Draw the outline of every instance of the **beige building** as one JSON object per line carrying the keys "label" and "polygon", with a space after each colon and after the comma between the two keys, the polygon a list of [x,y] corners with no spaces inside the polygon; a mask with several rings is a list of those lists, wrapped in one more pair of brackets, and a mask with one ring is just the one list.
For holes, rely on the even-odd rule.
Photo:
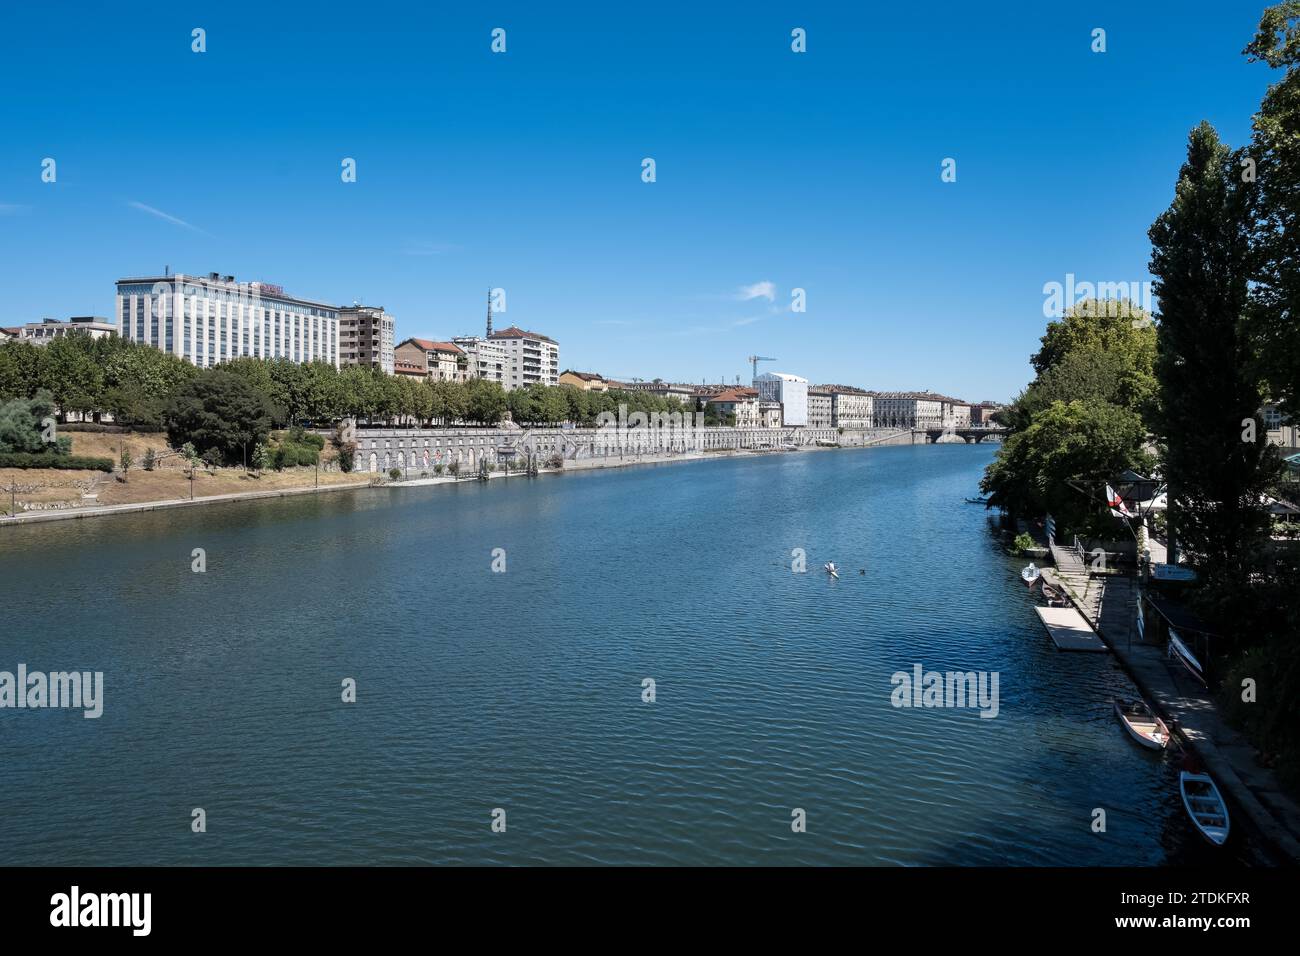
{"label": "beige building", "polygon": [[544,335],[513,326],[490,334],[489,339],[503,346],[505,357],[502,385],[509,391],[532,384],[557,385],[559,380],[559,347],[556,341]]}
{"label": "beige building", "polygon": [[757,427],[760,422],[760,410],[757,390],[750,388],[733,388],[712,395],[706,400],[709,406],[716,409],[721,419],[725,421],[728,416],[734,416],[734,427]]}
{"label": "beige building", "polygon": [[821,385],[816,390],[830,393],[832,400],[832,426],[839,428],[852,428],[857,429],[873,427],[874,404],[872,395],[864,390],[852,386],[836,385]]}
{"label": "beige building", "polygon": [[16,327],[7,331],[13,332],[12,337],[38,345],[43,345],[56,338],[72,335],[86,335],[95,339],[117,334],[117,326],[104,317],[88,316],[75,316],[65,322],[50,318]]}
{"label": "beige building", "polygon": [[387,374],[394,374],[394,353],[395,323],[393,317],[387,314],[382,307],[355,305],[351,307],[343,307],[338,310],[339,324],[339,366],[343,367],[354,365],[378,368]]}
{"label": "beige building", "polygon": [[611,387],[599,374],[567,370],[559,376],[559,385],[569,385],[584,391],[607,392]]}
{"label": "beige building", "polygon": [[453,343],[411,338],[401,343],[395,350],[395,361],[399,360],[407,365],[424,366],[426,378],[436,381],[467,381],[467,359],[463,350]]}
{"label": "beige building", "polygon": [[[699,387],[681,383],[670,383],[659,379],[647,382],[641,381],[620,384],[621,389],[631,392],[641,392],[665,398],[670,398],[686,404],[691,409],[696,408],[696,399],[699,392]],[[711,397],[714,393],[710,393],[706,398]]]}
{"label": "beige building", "polygon": [[938,428],[943,426],[943,402],[941,398],[930,393],[906,392],[873,392],[873,416],[876,427],[899,428]]}

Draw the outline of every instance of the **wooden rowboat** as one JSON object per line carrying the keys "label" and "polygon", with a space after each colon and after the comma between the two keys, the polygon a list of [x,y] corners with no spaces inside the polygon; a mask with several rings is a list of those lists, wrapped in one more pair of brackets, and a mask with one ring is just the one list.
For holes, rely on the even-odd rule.
{"label": "wooden rowboat", "polygon": [[1070,605],[1070,600],[1066,595],[1043,580],[1041,586],[1041,591],[1049,606],[1056,607],[1066,607]]}
{"label": "wooden rowboat", "polygon": [[1142,746],[1155,750],[1161,750],[1167,747],[1171,736],[1168,728],[1160,718],[1156,716],[1145,701],[1116,698],[1114,702],[1115,713],[1131,737]]}
{"label": "wooden rowboat", "polygon": [[1185,808],[1200,832],[1214,845],[1223,845],[1228,837],[1230,825],[1228,810],[1211,776],[1181,771],[1179,779],[1180,791]]}

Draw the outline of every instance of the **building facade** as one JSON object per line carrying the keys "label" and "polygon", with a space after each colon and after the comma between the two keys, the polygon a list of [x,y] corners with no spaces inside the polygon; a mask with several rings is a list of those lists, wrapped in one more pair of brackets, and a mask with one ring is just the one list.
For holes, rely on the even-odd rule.
{"label": "building facade", "polygon": [[721,421],[727,421],[729,416],[734,416],[730,423],[733,427],[746,428],[760,427],[760,411],[757,389],[733,388],[710,396],[707,400],[708,405],[717,410]]}
{"label": "building facade", "polygon": [[465,353],[467,364],[466,372],[469,379],[481,379],[505,385],[507,357],[505,347],[498,342],[485,338],[473,336],[462,336],[451,339],[452,343]]}
{"label": "building facade", "polygon": [[763,372],[755,378],[754,383],[761,401],[780,403],[783,426],[806,427],[808,423],[808,379],[785,373]]}
{"label": "building facade", "polygon": [[423,367],[425,377],[435,381],[466,381],[468,377],[468,360],[463,350],[452,343],[410,338],[401,343],[395,350],[395,361],[400,361],[404,367]]}
{"label": "building facade", "polygon": [[395,323],[393,317],[387,314],[383,307],[356,306],[339,308],[339,366],[357,365],[378,368],[387,374],[394,374],[394,355]]}
{"label": "building facade", "polygon": [[557,385],[559,380],[559,347],[556,341],[546,336],[512,326],[506,329],[494,332],[489,336],[490,340],[501,345],[505,355],[504,377],[502,383],[507,391],[533,384]]}
{"label": "building facade", "polygon": [[831,392],[815,388],[810,388],[807,393],[807,427],[828,428],[833,427],[833,396]]}
{"label": "building facade", "polygon": [[[649,381],[621,382],[609,382],[611,388],[631,392],[641,392],[659,397],[672,399],[687,405],[691,409],[696,408],[696,401],[700,394],[699,387],[687,384],[666,382],[660,379]],[[716,393],[711,392],[704,396],[705,400]]]}
{"label": "building facade", "polygon": [[872,427],[874,416],[874,405],[872,396],[864,390],[852,386],[836,385],[818,386],[818,390],[830,393],[832,400],[832,425],[837,428],[865,428]]}
{"label": "building facade", "polygon": [[95,339],[117,334],[117,326],[105,317],[89,316],[74,316],[65,322],[50,318],[16,327],[10,330],[12,338],[38,345],[43,345],[56,338],[72,335],[85,335]]}
{"label": "building facade", "polygon": [[938,428],[944,425],[942,400],[928,393],[872,392],[874,423],[876,427],[897,428]]}
{"label": "building facade", "polygon": [[281,287],[263,282],[237,283],[234,276],[209,273],[205,278],[181,274],[119,279],[116,284],[115,329],[124,339],[152,346],[205,368],[242,356],[270,359],[284,358],[296,362],[324,361],[339,365],[338,306],[288,295]]}
{"label": "building facade", "polygon": [[584,391],[607,392],[610,386],[599,374],[566,370],[559,376],[559,385],[569,385]]}

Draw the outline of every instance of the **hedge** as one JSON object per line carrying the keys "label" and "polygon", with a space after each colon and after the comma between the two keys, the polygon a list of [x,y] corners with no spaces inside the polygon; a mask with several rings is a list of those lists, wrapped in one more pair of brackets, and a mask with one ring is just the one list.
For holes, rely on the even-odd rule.
{"label": "hedge", "polygon": [[27,469],[46,468],[66,470],[98,470],[111,473],[114,467],[113,463],[109,458],[82,456],[60,455],[49,453],[33,453],[9,452],[0,454],[0,467]]}

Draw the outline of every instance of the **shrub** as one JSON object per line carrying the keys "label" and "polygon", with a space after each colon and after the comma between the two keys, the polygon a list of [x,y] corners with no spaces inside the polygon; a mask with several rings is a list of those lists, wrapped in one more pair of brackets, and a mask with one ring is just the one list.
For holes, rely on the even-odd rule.
{"label": "shrub", "polygon": [[341,470],[345,473],[349,473],[353,471],[355,464],[356,451],[357,447],[355,443],[345,443],[339,446],[338,459]]}
{"label": "shrub", "polygon": [[156,453],[152,447],[147,447],[142,460],[142,466],[147,471],[153,471],[156,464]]}
{"label": "shrub", "polygon": [[302,426],[296,425],[289,429],[287,439],[288,443],[301,446],[310,446],[318,452],[324,449],[325,441],[324,437],[314,432],[306,431]]}
{"label": "shrub", "polygon": [[442,475],[445,467],[441,464],[435,464],[434,471],[436,475]]}
{"label": "shrub", "polygon": [[0,467],[7,467],[24,469],[51,468],[67,470],[98,470],[111,473],[115,466],[110,458],[62,455],[52,453],[0,452]]}
{"label": "shrub", "polygon": [[1024,554],[1037,546],[1033,538],[1027,533],[1023,532],[1017,535],[1013,543],[1013,549],[1016,554]]}
{"label": "shrub", "polygon": [[395,481],[400,479],[402,473],[398,468],[394,467],[389,470],[389,475],[390,479]]}

